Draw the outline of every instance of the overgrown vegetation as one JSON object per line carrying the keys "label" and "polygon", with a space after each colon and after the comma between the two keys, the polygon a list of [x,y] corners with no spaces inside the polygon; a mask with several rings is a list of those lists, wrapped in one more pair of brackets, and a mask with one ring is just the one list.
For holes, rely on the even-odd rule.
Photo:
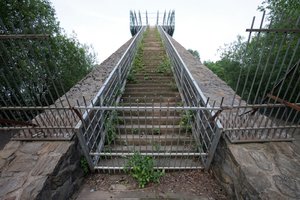
{"label": "overgrown vegetation", "polygon": [[190,110],[186,111],[182,111],[180,115],[182,117],[181,121],[178,126],[181,128],[182,128],[188,132],[186,133],[192,134],[192,125],[191,125],[195,120],[194,116],[194,112]]}
{"label": "overgrown vegetation", "polygon": [[107,117],[105,123],[106,131],[105,144],[112,144],[114,140],[118,138],[117,131],[117,125],[119,122],[119,118],[117,118],[117,112],[115,111],[108,111],[109,113],[109,117]]}
{"label": "overgrown vegetation", "polygon": [[189,52],[197,59],[201,62],[200,57],[200,55],[198,51],[196,50],[188,49]]}
{"label": "overgrown vegetation", "polygon": [[143,61],[143,56],[145,55],[145,51],[143,49],[144,45],[145,47],[144,39],[149,36],[149,28],[148,26],[146,30],[143,34],[143,37],[139,43],[137,47],[137,51],[134,58],[133,63],[129,70],[129,74],[127,76],[127,83],[136,84],[140,83],[136,77],[136,76],[141,70],[145,68],[144,65],[145,65]]}
{"label": "overgrown vegetation", "polygon": [[87,173],[89,172],[89,169],[87,161],[85,157],[83,155],[80,159],[80,165],[86,174]]}
{"label": "overgrown vegetation", "polygon": [[149,156],[141,156],[139,152],[137,151],[136,151],[133,156],[131,156],[128,160],[127,158],[128,163],[123,165],[123,168],[126,173],[130,172],[129,173],[133,176],[132,177],[136,178],[139,183],[139,188],[144,188],[146,184],[150,182],[159,183],[159,177],[165,174],[165,170],[159,171],[161,170],[155,170],[153,164],[153,159]]}
{"label": "overgrown vegetation", "polygon": [[172,60],[166,55],[162,57],[162,62],[159,63],[159,65],[155,71],[155,73],[161,73],[165,76],[168,76],[172,74]]}

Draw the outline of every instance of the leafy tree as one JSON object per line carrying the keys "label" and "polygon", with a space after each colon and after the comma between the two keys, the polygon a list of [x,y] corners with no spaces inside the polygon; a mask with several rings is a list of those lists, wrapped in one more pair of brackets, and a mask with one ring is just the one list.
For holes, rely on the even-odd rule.
{"label": "leafy tree", "polygon": [[[27,34],[39,34],[43,33],[40,27],[40,19],[45,33],[52,36],[48,39],[48,43],[44,40],[30,39],[30,41],[26,39],[3,40],[0,44],[1,59],[0,59],[2,74],[3,78],[0,78],[0,97],[0,107],[6,104],[10,106],[13,104],[18,105],[26,105],[30,106],[35,105],[51,105],[57,98],[61,96],[85,76],[95,67],[97,60],[93,47],[79,42],[74,32],[69,37],[59,25],[59,23],[56,19],[55,11],[51,4],[48,0],[2,0],[0,3],[0,18],[4,26],[0,25],[0,34],[24,34],[25,29]],[[19,19],[24,23],[24,29],[21,25]],[[51,51],[46,47],[49,45]]]}
{"label": "leafy tree", "polygon": [[[259,103],[265,97],[267,92],[270,92],[277,83],[283,78],[286,71],[290,68],[298,61],[300,53],[300,49],[298,48],[299,34],[292,35],[292,34],[270,32],[270,33],[262,32],[264,33],[256,34],[250,39],[247,52],[246,51],[247,42],[241,36],[237,36],[237,40],[218,49],[218,53],[220,54],[220,60],[216,62],[204,62],[210,69],[231,86],[234,90],[236,89],[237,79],[240,74],[240,81],[236,92],[244,99],[252,103],[254,102]],[[291,24],[295,24],[300,14],[300,5],[299,1],[267,0],[257,9],[267,11],[267,23],[266,27],[269,27],[272,18],[272,28],[296,28],[291,26]],[[274,95],[294,102],[297,98],[297,91],[291,97],[292,91],[295,87],[299,91],[300,87],[297,83],[297,78],[292,79],[290,87],[288,86],[291,78],[283,84],[281,91],[274,94]],[[280,18],[284,9],[285,11],[285,18],[280,21]],[[295,77],[300,77],[300,68],[296,72]],[[288,95],[284,96],[284,94],[288,89],[289,88]],[[295,54],[292,52],[296,50]],[[240,69],[242,69],[241,74],[240,73]],[[279,67],[282,65],[282,69]]]}
{"label": "leafy tree", "polygon": [[199,52],[196,50],[188,49],[189,52],[196,58],[201,62]]}

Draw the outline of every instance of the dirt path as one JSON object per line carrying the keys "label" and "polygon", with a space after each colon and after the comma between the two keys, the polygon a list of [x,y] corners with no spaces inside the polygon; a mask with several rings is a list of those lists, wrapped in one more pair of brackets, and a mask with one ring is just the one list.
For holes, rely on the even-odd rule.
{"label": "dirt path", "polygon": [[127,174],[113,174],[115,175],[101,173],[89,174],[85,176],[83,184],[78,191],[74,194],[70,200],[90,199],[109,198],[184,198],[213,199],[226,200],[227,198],[225,193],[218,184],[216,179],[213,177],[212,173],[206,173],[201,170],[194,170],[190,171],[176,172],[167,173],[160,178],[160,183],[155,184],[153,183],[148,183],[144,189],[138,189],[138,182]]}

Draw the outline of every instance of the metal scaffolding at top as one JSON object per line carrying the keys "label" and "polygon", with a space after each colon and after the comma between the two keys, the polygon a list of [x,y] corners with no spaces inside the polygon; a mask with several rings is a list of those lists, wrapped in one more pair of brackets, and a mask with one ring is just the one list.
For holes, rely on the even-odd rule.
{"label": "metal scaffolding at top", "polygon": [[140,30],[143,25],[150,26],[160,26],[171,36],[173,36],[175,28],[175,10],[171,10],[167,13],[166,11],[160,14],[158,10],[157,13],[151,12],[153,13],[149,12],[141,13],[140,11],[136,12],[131,10],[130,13],[130,30],[133,37],[139,30]]}

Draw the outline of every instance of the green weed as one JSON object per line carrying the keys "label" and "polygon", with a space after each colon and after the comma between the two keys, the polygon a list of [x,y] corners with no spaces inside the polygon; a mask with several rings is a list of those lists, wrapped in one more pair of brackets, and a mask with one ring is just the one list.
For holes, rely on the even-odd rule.
{"label": "green weed", "polygon": [[151,157],[147,156],[141,156],[139,152],[137,151],[136,151],[133,156],[128,159],[128,164],[125,163],[123,166],[124,171],[128,173],[129,172],[131,173],[132,177],[136,178],[139,183],[139,188],[144,188],[147,183],[150,182],[158,182],[159,184],[159,177],[165,174],[164,168],[161,172],[160,170],[155,170],[153,166],[153,161]]}

